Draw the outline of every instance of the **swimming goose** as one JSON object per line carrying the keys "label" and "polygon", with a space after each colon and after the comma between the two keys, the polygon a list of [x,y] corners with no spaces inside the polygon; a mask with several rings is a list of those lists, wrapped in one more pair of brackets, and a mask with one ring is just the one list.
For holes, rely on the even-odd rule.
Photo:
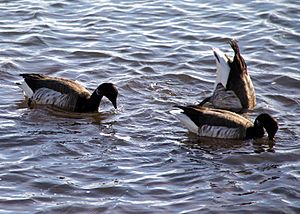
{"label": "swimming goose", "polygon": [[253,123],[251,121],[240,115],[227,110],[215,109],[205,107],[193,106],[174,106],[180,109],[173,110],[170,112],[174,115],[184,124],[189,131],[194,133],[201,137],[210,137],[228,139],[247,139],[260,138],[264,136],[264,128],[268,134],[268,138],[274,141],[274,137],[278,129],[278,122],[267,113],[263,113],[258,116]]}
{"label": "swimming goose", "polygon": [[254,88],[251,79],[247,70],[247,66],[241,54],[236,40],[230,40],[229,43],[234,52],[234,56],[233,61],[225,54],[217,48],[213,48],[213,52],[216,60],[217,71],[216,72],[216,79],[214,87],[214,91],[212,96],[204,99],[199,105],[201,106],[207,102],[209,102],[216,108],[230,110],[238,112],[242,110],[253,109],[256,104],[256,98]]}
{"label": "swimming goose", "polygon": [[107,97],[112,103],[115,109],[117,107],[117,101],[118,91],[116,87],[111,83],[104,83],[98,86],[92,94],[84,87],[75,81],[63,78],[46,76],[47,75],[35,74],[19,74],[24,78],[24,82],[18,84],[19,87],[24,91],[24,95],[29,98],[29,102],[33,102],[37,104],[46,104],[55,106],[64,110],[78,112],[90,112],[97,111],[101,100],[103,96]]}

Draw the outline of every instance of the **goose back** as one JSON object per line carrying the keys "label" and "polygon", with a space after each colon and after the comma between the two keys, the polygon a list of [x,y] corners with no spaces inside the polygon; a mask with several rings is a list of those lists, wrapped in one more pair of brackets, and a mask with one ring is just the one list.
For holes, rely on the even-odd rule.
{"label": "goose back", "polygon": [[226,110],[217,109],[213,109],[204,107],[194,106],[175,106],[183,110],[186,115],[191,118],[191,119],[199,128],[203,125],[222,126],[233,128],[242,127],[246,127],[253,126],[253,123],[247,119],[240,115]]}
{"label": "goose back", "polygon": [[63,94],[73,94],[82,97],[89,97],[91,94],[86,88],[82,86],[78,83],[72,80],[56,77],[51,77],[39,74],[22,74],[19,76],[22,76],[27,84],[32,90],[34,92],[39,89],[42,88],[46,88],[59,92]]}
{"label": "goose back", "polygon": [[[253,123],[247,119],[239,115],[229,111],[224,110],[212,109],[204,107],[194,106],[175,106],[183,110],[182,114],[186,115],[186,118],[179,115],[177,117],[190,131],[195,133],[199,136],[204,137],[211,137],[227,139],[243,139],[247,137],[247,130],[249,127],[253,127]],[[184,118],[184,120],[181,119]]]}

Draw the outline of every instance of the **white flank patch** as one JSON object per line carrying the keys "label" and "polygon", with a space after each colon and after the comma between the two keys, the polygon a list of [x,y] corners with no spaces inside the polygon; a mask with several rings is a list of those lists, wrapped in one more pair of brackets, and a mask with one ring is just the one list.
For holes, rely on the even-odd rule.
{"label": "white flank patch", "polygon": [[74,96],[67,94],[63,94],[54,90],[47,88],[41,88],[36,91],[35,92],[32,98],[32,102],[33,101],[37,104],[52,105],[58,107],[62,109],[69,110],[74,110],[77,99],[74,99]]}
{"label": "white flank patch", "polygon": [[217,126],[203,125],[199,130],[198,135],[202,137],[211,137],[215,138],[232,139],[242,139],[245,137],[246,131],[240,128],[230,128],[222,126]]}
{"label": "white flank patch", "polygon": [[180,120],[181,124],[182,122],[183,124],[189,131],[193,133],[198,134],[198,126],[187,116],[183,113],[183,110],[179,109],[174,110],[170,111],[170,113]]}
{"label": "white flank patch", "polygon": [[18,88],[19,86],[23,91],[24,95],[29,98],[32,98],[33,94],[33,92],[30,87],[29,87],[25,81],[24,81],[20,84],[18,84]]}
{"label": "white flank patch", "polygon": [[214,91],[215,90],[218,83],[222,83],[222,85],[226,88],[229,75],[230,71],[230,68],[228,64],[228,59],[224,53],[219,49],[217,48],[213,48],[213,51],[216,58],[216,65],[217,69],[216,74],[217,75],[214,87]]}
{"label": "white flank patch", "polygon": [[46,88],[41,88],[37,90],[36,90],[32,98],[32,100],[36,102],[38,104],[51,104],[49,105],[55,104],[58,99],[62,96],[62,93],[58,92],[57,91]]}

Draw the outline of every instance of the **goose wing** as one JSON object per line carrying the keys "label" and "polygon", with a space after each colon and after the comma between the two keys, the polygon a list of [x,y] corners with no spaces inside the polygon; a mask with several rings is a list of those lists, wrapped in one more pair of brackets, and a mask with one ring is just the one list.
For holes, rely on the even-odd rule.
{"label": "goose wing", "polygon": [[210,101],[215,108],[217,108],[239,112],[242,110],[242,105],[240,100],[233,90],[226,90],[224,86],[220,83],[219,83],[216,88],[211,98],[210,97]]}
{"label": "goose wing", "polygon": [[76,95],[82,97],[89,97],[91,94],[86,88],[82,86],[78,83],[72,80],[66,79],[65,78],[51,77],[39,74],[20,74],[24,79],[24,80],[29,87],[30,87],[33,92],[37,91],[38,89],[45,88],[53,90],[63,94],[71,94]]}
{"label": "goose wing", "polygon": [[242,127],[252,125],[252,122],[242,116],[232,112],[225,110],[208,108],[204,107],[196,106],[175,106],[183,110],[183,113],[187,115],[198,127],[205,125],[218,126],[222,126],[232,128]]}
{"label": "goose wing", "polygon": [[[235,92],[231,90],[227,90],[222,84],[223,83],[218,83],[215,90],[214,91],[212,96],[208,97],[206,97],[203,101],[198,104],[198,106],[208,106],[220,109],[230,110],[236,112],[240,112],[242,109],[242,105],[239,98],[238,97],[235,93]],[[204,104],[209,103],[211,104],[206,105]]]}
{"label": "goose wing", "polygon": [[177,116],[178,119],[192,132],[202,137],[211,137],[227,139],[244,139],[246,135],[246,131],[248,127],[253,126],[253,123],[247,119],[239,115],[229,111],[224,110],[212,109],[203,107],[195,106],[175,106],[183,110],[182,114]]}

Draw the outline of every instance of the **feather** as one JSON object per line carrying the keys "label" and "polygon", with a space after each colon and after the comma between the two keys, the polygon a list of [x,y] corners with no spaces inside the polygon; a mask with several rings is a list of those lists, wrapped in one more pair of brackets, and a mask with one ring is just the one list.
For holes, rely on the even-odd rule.
{"label": "feather", "polygon": [[17,83],[18,86],[22,89],[24,94],[26,97],[31,98],[33,96],[33,92],[26,82],[25,81],[21,83]]}
{"label": "feather", "polygon": [[32,98],[32,99],[36,104],[51,105],[58,107],[65,110],[74,111],[77,100],[77,96],[76,95],[68,94],[64,94],[48,88],[41,88],[37,90],[36,90]]}
{"label": "feather", "polygon": [[213,48],[213,52],[216,59],[216,64],[217,68],[216,73],[216,79],[214,87],[214,91],[216,88],[218,83],[222,83],[222,84],[225,88],[227,87],[227,83],[230,71],[230,68],[228,64],[229,59],[226,54],[221,51],[221,50],[217,48]]}
{"label": "feather", "polygon": [[191,132],[197,134],[198,132],[198,127],[189,117],[185,115],[181,109],[176,109],[169,112],[176,117],[178,119],[179,119],[182,124]]}
{"label": "feather", "polygon": [[226,90],[223,85],[219,83],[216,88],[210,100],[214,107],[217,108],[228,110],[231,110],[236,112],[240,112],[242,109],[242,105],[240,100],[237,96],[234,91],[230,90]]}
{"label": "feather", "polygon": [[117,108],[117,101],[118,91],[114,84],[110,83],[103,83],[96,88],[92,94],[86,88],[82,86],[77,82],[68,79],[48,76],[39,74],[31,74],[19,74],[24,78],[24,82],[18,85],[30,99],[30,103],[33,102],[37,104],[41,104],[52,105],[65,110],[79,112],[86,112],[97,111],[103,96],[107,97],[112,103],[115,108]]}
{"label": "feather", "polygon": [[198,135],[198,136],[203,137],[224,138],[222,139],[241,139],[245,138],[246,134],[246,129],[242,128],[231,128],[224,126],[216,126],[204,125],[199,128]]}

